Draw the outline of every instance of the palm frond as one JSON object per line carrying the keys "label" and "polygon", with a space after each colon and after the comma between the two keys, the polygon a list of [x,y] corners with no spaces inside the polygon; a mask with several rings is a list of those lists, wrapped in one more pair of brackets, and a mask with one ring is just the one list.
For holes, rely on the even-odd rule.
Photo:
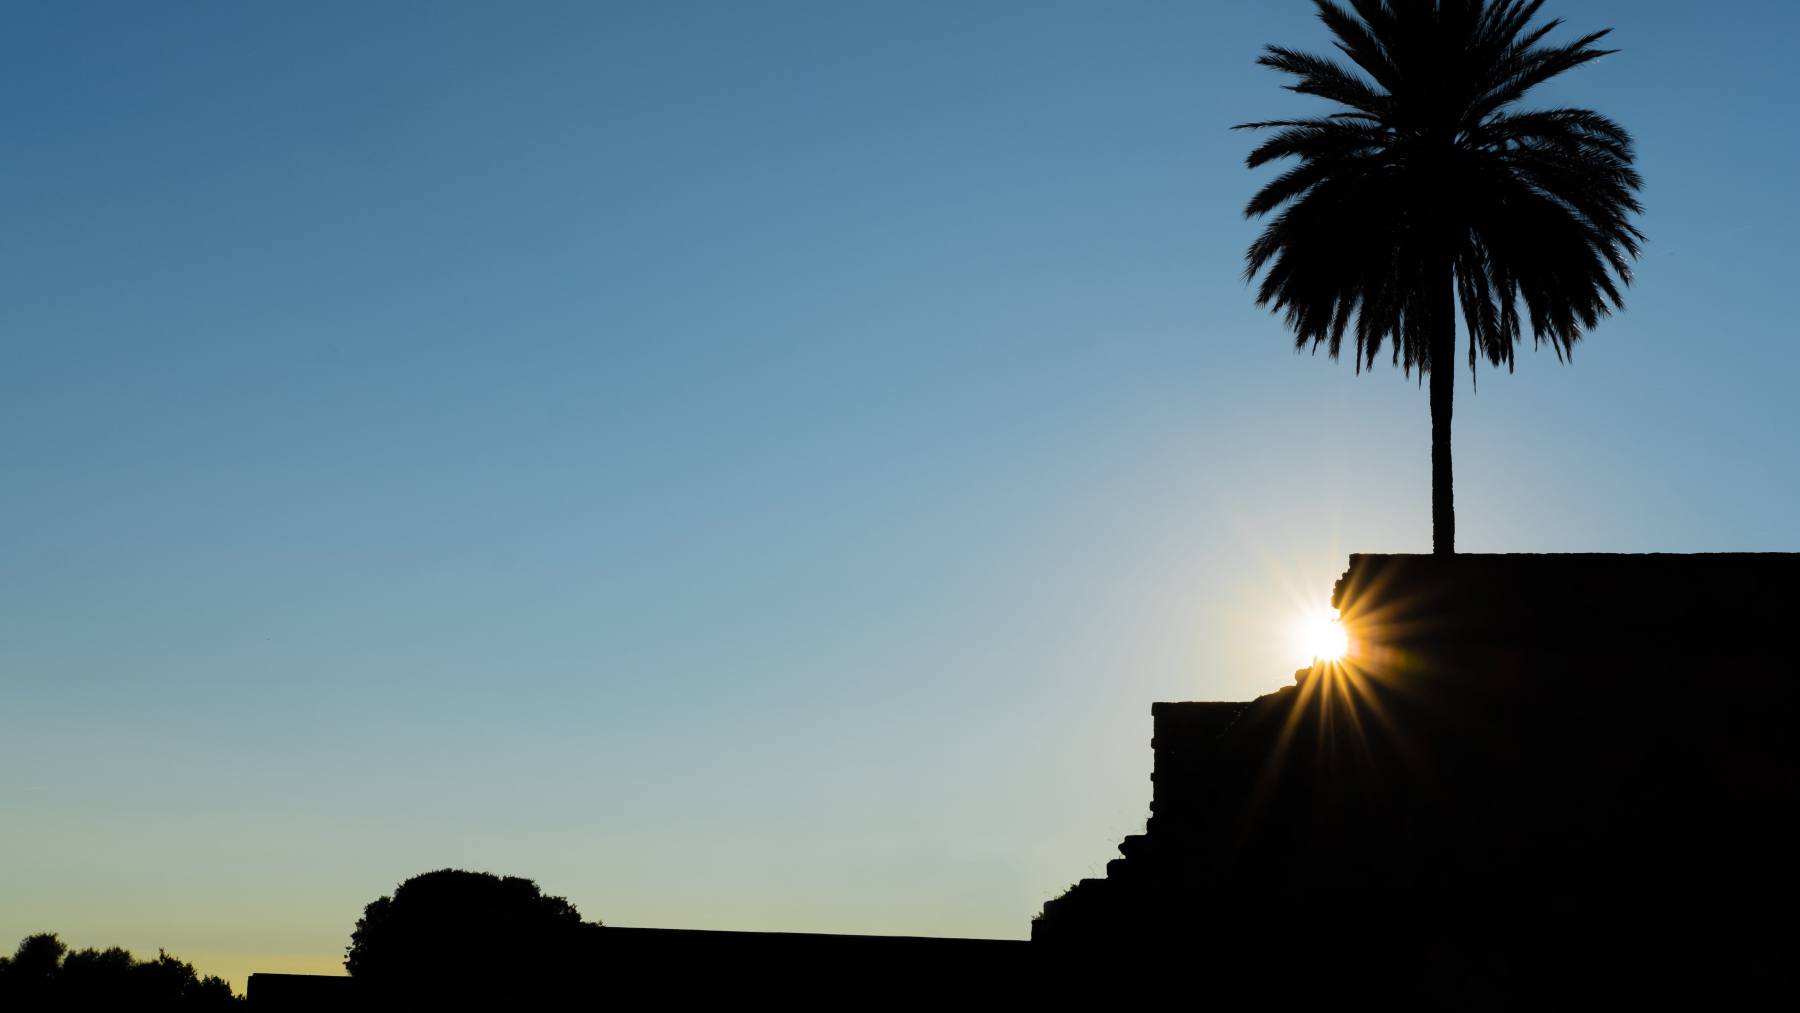
{"label": "palm frond", "polygon": [[1257,62],[1295,78],[1289,89],[1327,99],[1339,107],[1321,116],[1239,124],[1268,133],[1245,158],[1251,168],[1292,160],[1253,195],[1244,212],[1265,222],[1244,261],[1259,304],[1283,316],[1297,346],[1334,355],[1349,345],[1359,372],[1386,350],[1401,369],[1431,370],[1434,327],[1428,295],[1449,284],[1469,340],[1467,362],[1513,367],[1524,331],[1565,359],[1585,332],[1620,307],[1644,238],[1632,220],[1642,212],[1632,137],[1617,122],[1588,109],[1517,110],[1516,105],[1534,86],[1612,52],[1597,45],[1609,32],[1587,33],[1565,44],[1544,44],[1562,22],[1537,20],[1545,0],[1314,0],[1317,14],[1346,64],[1285,47],[1269,46]]}
{"label": "palm frond", "polygon": [[1276,46],[1269,46],[1257,63],[1297,77],[1298,81],[1285,87],[1297,93],[1313,95],[1335,101],[1357,110],[1374,114],[1380,112],[1385,100],[1383,95],[1349,70],[1332,60]]}

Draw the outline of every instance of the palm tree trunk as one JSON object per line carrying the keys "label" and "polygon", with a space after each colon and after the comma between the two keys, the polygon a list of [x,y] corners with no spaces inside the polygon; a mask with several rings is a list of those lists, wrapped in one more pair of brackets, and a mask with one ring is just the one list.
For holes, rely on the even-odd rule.
{"label": "palm tree trunk", "polygon": [[1455,529],[1451,443],[1452,404],[1455,384],[1455,333],[1453,275],[1447,263],[1438,280],[1438,291],[1432,295],[1432,330],[1430,354],[1430,404],[1432,439],[1432,523],[1434,556],[1454,555]]}

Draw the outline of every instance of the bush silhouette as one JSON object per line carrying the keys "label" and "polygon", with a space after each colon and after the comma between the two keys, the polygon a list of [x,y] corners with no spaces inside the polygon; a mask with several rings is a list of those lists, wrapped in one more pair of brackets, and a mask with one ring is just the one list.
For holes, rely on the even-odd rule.
{"label": "bush silhouette", "polygon": [[563,898],[544,895],[533,880],[445,868],[415,876],[398,885],[393,894],[370,902],[356,925],[344,964],[351,976],[378,989],[402,989],[410,991],[468,990],[540,991],[554,986],[583,948],[591,948],[601,925],[583,921],[575,907]]}
{"label": "bush silhouette", "polygon": [[154,960],[138,961],[127,951],[118,947],[72,951],[53,933],[40,933],[23,938],[11,958],[0,957],[0,1009],[117,1009],[193,1011],[234,1008],[237,1001],[226,981],[216,976],[201,977],[193,966],[161,951]]}

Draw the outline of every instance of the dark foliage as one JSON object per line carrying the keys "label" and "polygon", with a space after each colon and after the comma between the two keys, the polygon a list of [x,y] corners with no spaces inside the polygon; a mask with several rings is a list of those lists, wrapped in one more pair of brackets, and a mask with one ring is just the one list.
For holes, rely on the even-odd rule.
{"label": "dark foliage", "polygon": [[53,933],[41,933],[24,938],[11,958],[0,957],[0,1009],[113,1009],[195,1011],[235,1008],[237,1000],[222,977],[200,976],[193,966],[161,951],[154,960],[138,961],[122,948],[71,950]]}
{"label": "dark foliage", "polygon": [[1395,365],[1433,376],[1434,429],[1442,424],[1441,500],[1433,510],[1449,508],[1448,435],[1456,302],[1460,302],[1471,372],[1479,357],[1511,369],[1524,327],[1564,359],[1586,330],[1619,307],[1642,236],[1629,219],[1640,210],[1631,138],[1620,125],[1593,111],[1576,108],[1524,109],[1517,105],[1535,85],[1611,52],[1596,45],[1608,31],[1591,32],[1564,44],[1545,43],[1560,20],[1532,23],[1544,0],[1351,0],[1348,9],[1330,0],[1314,0],[1339,52],[1350,63],[1270,45],[1258,62],[1294,78],[1289,90],[1326,99],[1341,108],[1327,116],[1241,124],[1270,134],[1246,158],[1252,169],[1286,158],[1296,162],[1260,189],[1246,207],[1247,217],[1273,216],[1246,254],[1246,277],[1259,280],[1257,302],[1282,313],[1299,346],[1338,355],[1348,334],[1358,370],[1373,363],[1386,342]]}
{"label": "dark foliage", "polygon": [[1327,117],[1242,124],[1274,132],[1247,156],[1252,169],[1285,157],[1298,163],[1261,189],[1245,209],[1252,218],[1280,210],[1247,253],[1249,275],[1263,274],[1257,299],[1285,313],[1300,345],[1324,346],[1335,357],[1347,332],[1354,340],[1358,365],[1372,364],[1385,339],[1397,366],[1431,369],[1430,300],[1447,261],[1453,269],[1469,340],[1468,360],[1512,365],[1523,322],[1562,356],[1621,299],[1617,281],[1628,282],[1642,236],[1628,220],[1639,208],[1630,136],[1614,121],[1586,109],[1513,109],[1532,86],[1610,52],[1594,45],[1609,32],[1593,32],[1563,46],[1539,45],[1561,21],[1529,24],[1543,0],[1401,0],[1385,3],[1354,0],[1354,14],[1327,0],[1315,1],[1340,50],[1367,78],[1335,61],[1272,45],[1258,63],[1295,76],[1291,91],[1320,96],[1346,108]]}
{"label": "dark foliage", "polygon": [[451,981],[464,991],[513,993],[551,987],[595,940],[599,922],[583,922],[576,908],[563,898],[547,896],[529,879],[449,869],[417,875],[399,885],[391,897],[383,896],[367,905],[355,928],[344,965],[352,976],[375,987],[411,990]]}

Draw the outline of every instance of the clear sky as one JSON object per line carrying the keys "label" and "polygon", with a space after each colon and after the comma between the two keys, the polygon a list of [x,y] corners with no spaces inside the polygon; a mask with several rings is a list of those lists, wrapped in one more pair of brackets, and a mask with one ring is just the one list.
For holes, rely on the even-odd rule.
{"label": "clear sky", "polygon": [[[1248,698],[1286,683],[1299,662],[1282,629],[1299,607],[1322,604],[1347,552],[1429,549],[1428,415],[1417,380],[1294,352],[1278,320],[1256,309],[1240,276],[1250,138],[1229,124],[1315,108],[1252,63],[1262,44],[1327,45],[1305,2],[768,3],[11,3],[0,42],[0,949],[32,930],[59,930],[71,944],[165,948],[217,972],[334,968],[361,906],[413,873],[450,865],[527,876],[611,924],[1024,937],[1041,902],[1102,866],[1147,814],[1151,701]],[[1800,348],[1793,320],[1800,4],[1551,0],[1575,30],[1614,25],[1617,54],[1541,88],[1537,104],[1589,104],[1638,135],[1650,240],[1628,305],[1560,366],[1547,349],[1459,391],[1456,420],[1459,548],[1469,551],[1800,550]]]}

